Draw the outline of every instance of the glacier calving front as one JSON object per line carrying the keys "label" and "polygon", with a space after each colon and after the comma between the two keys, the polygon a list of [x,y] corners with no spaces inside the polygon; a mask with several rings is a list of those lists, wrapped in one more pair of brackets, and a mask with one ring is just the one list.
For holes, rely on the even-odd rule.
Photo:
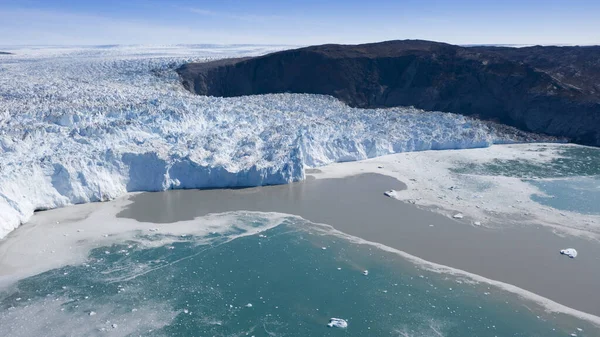
{"label": "glacier calving front", "polygon": [[235,98],[200,97],[183,90],[174,71],[175,67],[190,60],[265,53],[260,47],[236,47],[224,48],[193,46],[156,48],[144,47],[61,48],[14,50],[18,55],[0,56],[0,239],[28,219],[35,210],[50,209],[71,204],[112,199],[130,191],[157,191],[169,189],[250,186],[287,183],[304,179],[304,167],[314,167],[338,161],[352,161],[405,151],[486,147],[497,141],[510,141],[498,135],[485,124],[459,115],[422,111],[410,108],[363,110],[350,108],[332,98],[323,96],[282,94]]}

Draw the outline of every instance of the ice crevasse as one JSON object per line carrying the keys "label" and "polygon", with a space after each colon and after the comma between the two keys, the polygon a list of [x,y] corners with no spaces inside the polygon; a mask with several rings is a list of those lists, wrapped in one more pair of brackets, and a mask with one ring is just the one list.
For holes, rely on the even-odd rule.
{"label": "ice crevasse", "polygon": [[497,131],[492,125],[458,115],[405,108],[363,110],[351,108],[332,98],[318,95],[280,94],[233,98],[199,97],[186,91],[181,87],[174,68],[190,59],[143,50],[124,52],[115,46],[114,50],[76,49],[0,57],[0,238],[28,220],[35,211],[88,202],[108,200],[133,191],[160,191],[170,189],[232,187],[283,184],[304,179],[304,169],[341,161],[354,161],[398,152],[482,147],[512,141],[511,135]]}

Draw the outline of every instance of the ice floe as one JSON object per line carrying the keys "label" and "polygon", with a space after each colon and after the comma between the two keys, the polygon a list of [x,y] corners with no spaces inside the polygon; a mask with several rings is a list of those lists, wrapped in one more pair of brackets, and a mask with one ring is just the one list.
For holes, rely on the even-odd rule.
{"label": "ice floe", "polygon": [[576,249],[572,248],[568,248],[566,249],[559,250],[562,255],[570,256],[568,257],[573,258],[577,257],[578,253]]}
{"label": "ice floe", "polygon": [[347,328],[348,324],[349,323],[345,320],[340,318],[330,318],[330,320],[328,324],[327,325],[328,327],[343,328]]}
{"label": "ice floe", "polygon": [[389,197],[392,198],[396,198],[397,196],[397,192],[393,190],[390,190],[385,192],[384,191],[384,195]]}

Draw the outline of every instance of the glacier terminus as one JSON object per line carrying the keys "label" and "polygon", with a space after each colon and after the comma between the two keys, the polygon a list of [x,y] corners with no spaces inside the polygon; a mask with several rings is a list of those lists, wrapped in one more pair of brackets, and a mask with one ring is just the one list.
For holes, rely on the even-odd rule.
{"label": "glacier terminus", "polygon": [[109,200],[129,192],[200,188],[237,187],[283,184],[304,179],[304,169],[336,162],[360,160],[398,152],[486,147],[492,144],[518,141],[522,135],[518,131],[454,114],[438,112],[427,112],[409,107],[370,110],[351,108],[331,97],[305,94],[275,94],[234,98],[204,97],[193,95],[182,87],[175,69],[185,62],[264,54],[285,47],[192,45],[155,47],[131,46],[19,48],[11,51],[15,55],[0,55],[0,239],[28,220],[34,212],[74,204]]}

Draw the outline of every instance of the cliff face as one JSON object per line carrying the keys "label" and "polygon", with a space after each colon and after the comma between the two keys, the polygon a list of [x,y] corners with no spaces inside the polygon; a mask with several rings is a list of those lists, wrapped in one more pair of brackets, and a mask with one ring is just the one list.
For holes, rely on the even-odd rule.
{"label": "cliff face", "polygon": [[424,109],[451,112],[494,120],[529,131],[568,137],[577,143],[600,146],[600,47],[532,47],[528,48],[464,47],[432,42],[431,41],[393,41],[361,45],[323,45],[279,52],[255,58],[234,59],[205,63],[190,63],[178,69],[184,86],[196,94],[225,97],[283,92],[324,94],[334,96],[351,106],[365,108],[378,107],[413,106]]}

